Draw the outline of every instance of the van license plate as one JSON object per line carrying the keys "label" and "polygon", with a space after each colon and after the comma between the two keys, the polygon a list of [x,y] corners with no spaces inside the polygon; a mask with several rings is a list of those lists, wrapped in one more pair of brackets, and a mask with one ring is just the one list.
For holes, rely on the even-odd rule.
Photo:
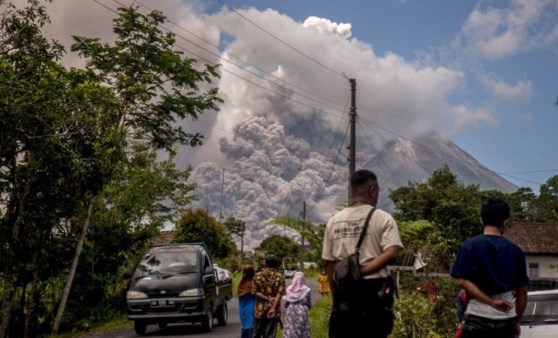
{"label": "van license plate", "polygon": [[172,300],[152,300],[151,303],[151,307],[173,307],[174,305],[174,301]]}

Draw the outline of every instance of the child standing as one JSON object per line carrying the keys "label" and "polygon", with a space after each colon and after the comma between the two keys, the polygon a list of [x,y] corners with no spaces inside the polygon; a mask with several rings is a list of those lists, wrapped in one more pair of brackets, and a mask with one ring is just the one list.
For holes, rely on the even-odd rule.
{"label": "child standing", "polygon": [[330,291],[327,274],[323,268],[318,278],[318,283],[319,281],[318,287],[318,291],[322,297],[323,296],[328,295]]}

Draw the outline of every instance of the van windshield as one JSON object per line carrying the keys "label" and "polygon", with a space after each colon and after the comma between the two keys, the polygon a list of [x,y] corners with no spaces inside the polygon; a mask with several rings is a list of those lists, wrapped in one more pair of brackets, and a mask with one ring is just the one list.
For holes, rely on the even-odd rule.
{"label": "van windshield", "polygon": [[151,253],[146,254],[135,270],[133,277],[138,278],[144,277],[150,275],[160,275],[194,273],[199,271],[199,266],[196,252],[172,251],[163,251],[159,252]]}
{"label": "van windshield", "polygon": [[558,322],[558,294],[547,294],[545,295],[531,295],[528,297],[528,301],[522,322],[527,323],[554,323]]}

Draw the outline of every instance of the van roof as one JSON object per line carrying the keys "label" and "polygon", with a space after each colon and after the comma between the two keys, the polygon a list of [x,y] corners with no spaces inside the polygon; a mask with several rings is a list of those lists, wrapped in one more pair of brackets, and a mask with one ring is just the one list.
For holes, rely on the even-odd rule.
{"label": "van roof", "polygon": [[207,250],[205,243],[201,242],[191,242],[187,243],[178,243],[170,244],[156,245],[152,246],[149,250],[149,252],[153,252],[174,251],[197,251],[202,247]]}

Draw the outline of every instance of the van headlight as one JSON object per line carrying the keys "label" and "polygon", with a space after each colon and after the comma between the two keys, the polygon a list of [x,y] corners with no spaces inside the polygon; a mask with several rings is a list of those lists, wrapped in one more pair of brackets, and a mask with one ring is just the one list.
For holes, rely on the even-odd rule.
{"label": "van headlight", "polygon": [[145,292],[135,291],[128,291],[126,295],[126,299],[139,299],[148,298],[147,294],[143,293]]}
{"label": "van headlight", "polygon": [[200,296],[204,296],[204,290],[200,288],[196,288],[194,289],[190,289],[182,291],[179,295],[179,297],[189,297]]}

